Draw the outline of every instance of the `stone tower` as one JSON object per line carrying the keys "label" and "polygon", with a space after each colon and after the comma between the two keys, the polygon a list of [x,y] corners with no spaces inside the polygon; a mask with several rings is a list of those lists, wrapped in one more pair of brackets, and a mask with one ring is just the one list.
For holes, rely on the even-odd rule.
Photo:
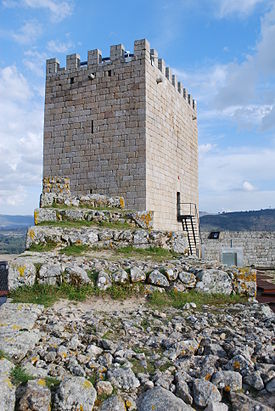
{"label": "stone tower", "polygon": [[115,45],[110,47],[110,57],[103,58],[100,49],[88,51],[88,60],[82,63],[78,54],[69,55],[66,59],[66,68],[61,68],[57,59],[48,59],[46,66],[46,80],[43,173],[44,177],[51,176],[69,177],[73,194],[99,193],[113,196],[120,195],[125,198],[127,208],[138,210],[153,210],[155,229],[176,230],[181,228],[177,220],[177,201],[198,205],[198,156],[196,104],[192,97],[166,66],[163,59],[159,59],[157,51],[151,48],[147,40],[137,40],[134,44],[134,54],[126,53],[123,45]]}

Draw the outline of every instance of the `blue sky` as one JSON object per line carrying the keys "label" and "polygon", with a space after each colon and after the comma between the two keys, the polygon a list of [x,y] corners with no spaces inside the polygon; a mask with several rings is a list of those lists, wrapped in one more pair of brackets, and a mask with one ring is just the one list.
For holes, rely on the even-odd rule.
{"label": "blue sky", "polygon": [[275,0],[172,0],[106,1],[8,0],[0,1],[0,213],[15,214],[30,214],[38,204],[41,190],[43,120],[44,68],[46,58],[57,57],[64,66],[66,54],[79,53],[82,60],[86,60],[88,50],[98,48],[108,57],[110,45],[122,43],[132,52],[135,39],[147,38],[152,46],[172,69],[198,102],[200,193],[200,209],[212,212],[255,209],[275,207]]}

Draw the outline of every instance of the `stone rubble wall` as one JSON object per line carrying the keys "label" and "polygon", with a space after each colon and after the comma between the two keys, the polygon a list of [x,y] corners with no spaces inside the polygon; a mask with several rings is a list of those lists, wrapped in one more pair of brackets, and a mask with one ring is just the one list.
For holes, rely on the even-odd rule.
{"label": "stone rubble wall", "polygon": [[243,231],[238,232],[234,231],[221,231],[218,240],[208,238],[210,233],[211,232],[201,232],[202,241],[204,252],[204,259],[211,261],[216,260],[221,261],[222,250],[225,249],[236,248],[243,252],[243,265],[248,265],[246,266],[254,265],[262,267],[275,267],[275,232]]}
{"label": "stone rubble wall", "polygon": [[149,231],[140,229],[132,230],[131,229],[125,230],[101,228],[94,227],[88,228],[74,228],[60,227],[38,226],[30,227],[27,233],[26,244],[27,250],[34,244],[41,244],[54,243],[60,246],[77,245],[86,245],[92,247],[115,249],[119,247],[132,246],[141,248],[160,247],[179,253],[188,253],[188,241],[185,232],[180,233],[156,231]]}
{"label": "stone rubble wall", "polygon": [[69,208],[65,209],[59,208],[39,208],[34,211],[34,217],[35,225],[38,225],[42,223],[52,222],[77,221],[88,221],[92,223],[119,223],[121,224],[126,223],[133,227],[138,227],[146,229],[153,229],[153,212],[147,211],[133,212],[106,210],[97,210],[81,208]]}
{"label": "stone rubble wall", "polygon": [[9,286],[12,290],[24,285],[34,285],[35,283],[55,285],[60,285],[63,281],[76,285],[93,284],[89,278],[88,273],[92,272],[97,274],[96,286],[103,291],[115,284],[136,283],[143,283],[145,295],[157,290],[161,292],[171,289],[177,292],[184,292],[193,289],[206,293],[236,294],[255,297],[256,291],[256,271],[250,268],[228,268],[217,263],[212,264],[192,258],[188,259],[183,257],[169,261],[159,262],[151,260],[137,260],[130,258],[122,258],[118,261],[114,261],[103,258],[75,257],[74,258],[58,255],[44,253],[31,256],[20,256],[9,263]]}

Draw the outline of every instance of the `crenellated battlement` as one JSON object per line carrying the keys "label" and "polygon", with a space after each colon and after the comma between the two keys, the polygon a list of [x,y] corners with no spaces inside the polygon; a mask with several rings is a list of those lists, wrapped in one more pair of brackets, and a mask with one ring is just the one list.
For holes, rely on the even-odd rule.
{"label": "crenellated battlement", "polygon": [[126,50],[124,44],[112,45],[110,47],[110,56],[104,58],[100,49],[88,50],[87,61],[80,61],[80,55],[76,53],[66,56],[66,67],[60,67],[59,61],[55,58],[48,59],[46,62],[46,74],[48,78],[58,74],[74,72],[80,70],[93,71],[89,75],[92,80],[99,67],[109,66],[113,64],[117,64],[134,62],[143,59],[148,61],[160,71],[160,76],[156,81],[159,83],[163,82],[165,78],[170,82],[191,107],[195,112],[197,107],[196,102],[188,92],[181,82],[177,80],[176,75],[172,73],[171,67],[165,65],[165,61],[161,58],[159,58],[157,50],[151,49],[148,40],[144,39],[134,41],[134,52],[132,53]]}

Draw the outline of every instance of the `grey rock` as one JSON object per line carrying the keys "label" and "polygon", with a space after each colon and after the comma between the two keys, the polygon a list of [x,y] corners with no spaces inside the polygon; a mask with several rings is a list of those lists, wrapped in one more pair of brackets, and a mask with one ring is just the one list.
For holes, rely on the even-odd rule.
{"label": "grey rock", "polygon": [[222,397],[216,386],[210,382],[202,379],[195,379],[193,383],[193,396],[195,404],[202,407],[206,407],[207,406],[209,402],[213,401],[214,402],[220,402]]}
{"label": "grey rock", "polygon": [[116,387],[120,389],[122,389],[126,391],[132,391],[139,387],[140,383],[133,372],[130,368],[119,368],[108,371],[107,376],[111,383]]}
{"label": "grey rock", "polygon": [[272,408],[266,406],[261,403],[250,398],[246,395],[242,393],[233,392],[230,394],[230,398],[232,407],[232,411],[272,411]]}
{"label": "grey rock", "polygon": [[133,241],[134,245],[139,245],[148,244],[149,240],[149,235],[147,231],[143,230],[136,230],[134,233]]}
{"label": "grey rock", "polygon": [[109,274],[108,274],[103,270],[99,272],[96,285],[100,290],[104,291],[109,288],[110,288],[112,284]]}
{"label": "grey rock", "polygon": [[119,269],[113,273],[112,274],[112,278],[115,283],[123,284],[127,282],[128,282],[129,278],[128,273],[126,271],[121,268]]}
{"label": "grey rock", "polygon": [[200,271],[197,275],[197,279],[198,281],[195,288],[199,291],[209,293],[216,293],[231,294],[232,290],[232,281],[229,275],[225,271],[214,269],[205,269]]}
{"label": "grey rock", "polygon": [[[56,210],[54,209],[44,208],[34,209],[34,214],[35,224],[39,224],[39,223],[47,221],[48,222],[52,222],[57,221],[56,212]],[[48,204],[51,205],[53,204]]]}
{"label": "grey rock", "polygon": [[266,385],[266,390],[270,393],[275,393],[275,378],[273,378],[273,379],[269,381]]}
{"label": "grey rock", "polygon": [[175,281],[177,279],[178,275],[177,271],[175,270],[177,269],[170,268],[166,268],[165,270],[164,268],[164,273],[169,281]]}
{"label": "grey rock", "polygon": [[57,284],[55,283],[60,284],[62,281],[61,274],[62,276],[62,268],[61,264],[56,263],[54,264],[43,264],[40,269],[39,272],[38,279],[38,283],[54,285]]}
{"label": "grey rock", "polygon": [[83,377],[70,377],[64,379],[61,383],[56,393],[54,407],[55,411],[64,411],[81,409],[84,411],[92,411],[97,395],[96,391],[92,384],[87,380]]}
{"label": "grey rock", "polygon": [[99,411],[126,411],[126,407],[124,402],[122,398],[121,397],[117,395],[113,395],[104,401],[102,405],[100,406]]}
{"label": "grey rock", "polygon": [[264,384],[262,379],[261,377],[261,373],[258,371],[256,371],[249,374],[244,377],[244,383],[247,384],[257,390],[261,390],[264,388]]}
{"label": "grey rock", "polygon": [[181,398],[186,404],[192,404],[193,400],[192,395],[191,397],[190,391],[188,385],[183,379],[179,380],[176,386],[176,393],[177,397]]}
{"label": "grey rock", "polygon": [[173,233],[172,238],[172,250],[175,252],[180,254],[184,254],[188,252],[188,244],[187,237],[185,233],[181,233],[179,234]]}
{"label": "grey rock", "polygon": [[185,285],[185,287],[189,288],[193,288],[196,284],[196,278],[194,274],[192,273],[181,271],[179,274],[179,278],[181,282]]}
{"label": "grey rock", "polygon": [[145,274],[140,268],[136,267],[132,267],[130,270],[130,275],[132,283],[140,282],[144,282],[146,278],[146,276]]}
{"label": "grey rock", "polygon": [[228,411],[228,406],[226,404],[218,402],[214,402],[212,401],[208,403],[208,405],[205,409],[205,411]]}
{"label": "grey rock", "polygon": [[169,286],[169,282],[165,276],[166,275],[161,274],[159,270],[154,270],[149,274],[149,278],[148,279],[150,284],[157,285],[155,286],[167,287]]}
{"label": "grey rock", "polygon": [[10,379],[7,375],[6,377],[0,378],[0,388],[1,386],[0,393],[0,410],[7,411],[14,411],[16,398],[15,397],[15,391],[16,387],[12,384]]}
{"label": "grey rock", "polygon": [[49,411],[51,408],[51,393],[50,389],[46,385],[46,381],[43,379],[34,380],[28,381],[26,386],[24,390],[24,393],[19,402],[19,411]]}
{"label": "grey rock", "polygon": [[78,265],[73,265],[66,267],[64,275],[64,281],[73,285],[79,286],[82,285],[91,283],[91,281],[88,276],[86,271],[82,268],[77,266]]}
{"label": "grey rock", "polygon": [[8,263],[8,282],[9,290],[13,290],[21,286],[26,286],[26,285],[30,286],[34,285],[36,277],[36,268],[34,264],[30,260],[26,258],[20,257],[14,260],[13,260]]}
{"label": "grey rock", "polygon": [[234,391],[238,391],[242,389],[242,377],[240,373],[239,372],[231,371],[217,371],[213,376],[211,380],[211,382],[217,386],[219,388],[223,389],[228,392]]}
{"label": "grey rock", "polygon": [[137,403],[137,411],[166,411],[170,410],[177,411],[190,411],[194,409],[186,404],[181,399],[177,397],[171,392],[161,387],[157,387],[147,391],[138,398]]}

